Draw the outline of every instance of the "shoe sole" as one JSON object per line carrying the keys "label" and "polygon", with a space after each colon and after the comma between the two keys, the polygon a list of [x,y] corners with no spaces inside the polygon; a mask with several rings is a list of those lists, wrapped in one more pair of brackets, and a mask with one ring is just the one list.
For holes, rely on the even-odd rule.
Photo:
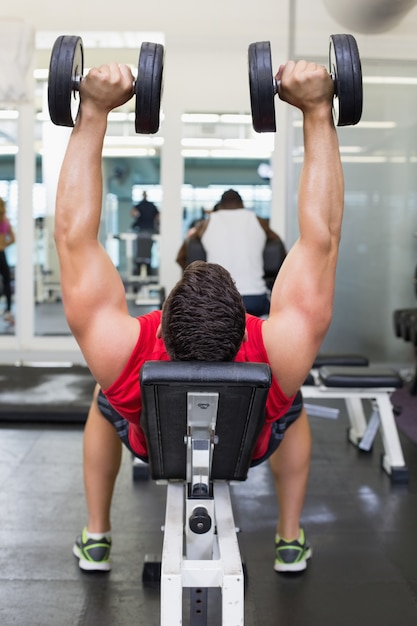
{"label": "shoe sole", "polygon": [[307,560],[311,558],[312,554],[312,549],[308,549],[303,560],[299,562],[293,563],[281,563],[279,562],[274,564],[274,570],[281,573],[290,572],[297,572],[304,571],[307,567]]}
{"label": "shoe sole", "polygon": [[79,563],[79,567],[84,571],[97,571],[106,572],[111,570],[111,564],[109,561],[96,563],[97,562],[91,562],[84,559],[80,550],[76,544],[73,547],[73,555],[78,559]]}

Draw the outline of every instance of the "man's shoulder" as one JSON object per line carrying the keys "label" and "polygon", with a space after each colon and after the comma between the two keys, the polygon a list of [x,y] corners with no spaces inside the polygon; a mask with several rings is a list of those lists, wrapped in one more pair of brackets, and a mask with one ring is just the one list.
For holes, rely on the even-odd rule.
{"label": "man's shoulder", "polygon": [[246,316],[246,322],[247,340],[242,344],[243,350],[244,350],[248,361],[253,361],[268,362],[267,354],[263,339],[262,329],[264,321],[264,319],[248,314]]}
{"label": "man's shoulder", "polygon": [[152,345],[156,337],[156,332],[161,322],[161,311],[157,310],[140,316],[137,318],[140,326],[140,331],[138,343],[142,350],[146,350],[148,345]]}
{"label": "man's shoulder", "polygon": [[251,334],[258,335],[262,333],[262,327],[264,320],[261,318],[248,313],[246,313],[246,327],[248,334],[253,335]]}
{"label": "man's shoulder", "polygon": [[141,329],[151,327],[158,327],[161,322],[162,312],[161,310],[156,310],[145,314],[138,317]]}
{"label": "man's shoulder", "polygon": [[142,362],[152,357],[153,360],[159,360],[159,358],[165,358],[164,355],[166,351],[163,341],[157,337],[157,330],[161,323],[162,312],[158,310],[143,315],[137,318],[140,326],[140,330],[138,340],[135,348],[132,354],[132,357],[135,362],[138,360]]}

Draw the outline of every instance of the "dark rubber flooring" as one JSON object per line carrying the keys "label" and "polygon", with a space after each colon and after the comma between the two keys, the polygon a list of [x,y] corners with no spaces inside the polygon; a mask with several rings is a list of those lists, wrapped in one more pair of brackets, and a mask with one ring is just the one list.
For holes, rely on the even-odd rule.
{"label": "dark rubber flooring", "polygon": [[[273,488],[267,465],[252,469],[246,482],[232,489],[236,523],[241,529],[239,540],[248,575],[245,603],[245,626],[415,626],[417,622],[417,446],[401,434],[403,450],[410,473],[409,485],[393,485],[380,467],[381,443],[378,436],[372,454],[360,453],[346,440],[347,419],[342,402],[328,400],[326,404],[342,408],[338,420],[311,417],[314,442],[310,483],[302,522],[315,552],[305,574],[286,577],[276,574],[272,569],[274,529],[277,513]],[[42,424],[0,421],[0,626],[157,626],[159,622],[159,592],[142,587],[141,575],[145,553],[160,553],[162,538],[160,527],[164,519],[165,487],[149,482],[133,482],[130,456],[125,453],[114,499],[112,569],[109,574],[83,574],[71,552],[73,541],[85,522],[85,510],[82,476],[82,424]],[[210,606],[210,626],[220,624],[214,596]]]}
{"label": "dark rubber flooring", "polygon": [[87,367],[69,364],[43,366],[33,364],[17,366],[0,365],[0,422],[15,421],[42,423],[48,422],[55,423],[84,423],[86,418],[95,384],[94,380]]}

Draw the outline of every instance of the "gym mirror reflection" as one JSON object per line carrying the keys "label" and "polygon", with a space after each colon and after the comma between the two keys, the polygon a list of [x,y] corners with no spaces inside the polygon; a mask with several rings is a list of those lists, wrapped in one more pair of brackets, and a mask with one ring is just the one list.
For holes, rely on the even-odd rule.
{"label": "gym mirror reflection", "polygon": [[[102,217],[100,227],[99,238],[119,272],[125,286],[127,303],[131,314],[136,316],[160,307],[163,294],[159,282],[159,265],[160,251],[159,246],[158,221],[156,219],[154,233],[134,226],[134,218],[135,206],[142,200],[145,193],[148,201],[154,205],[159,214],[162,200],[162,193],[159,181],[159,156],[124,157],[120,154],[116,156],[103,156],[103,179],[104,185]],[[35,267],[35,335],[70,335],[70,331],[65,319],[62,303],[58,260],[53,239],[53,216],[38,216],[35,222],[35,244],[37,261]],[[142,184],[137,181],[147,181]]]}
{"label": "gym mirror reflection", "polygon": [[[142,254],[144,248],[139,249],[139,237],[145,233],[135,232],[133,228],[132,208],[146,191],[149,199],[160,209],[162,198],[160,186],[160,150],[163,140],[160,133],[138,136],[135,132],[135,98],[109,114],[107,132],[103,150],[103,206],[99,237],[121,275],[125,286],[128,306],[134,316],[160,306],[160,292],[156,289],[159,278],[159,232],[152,233],[151,241],[146,240],[146,254]],[[51,121],[48,106],[48,70],[52,48],[58,34],[46,31],[37,34],[37,45],[41,54],[46,56],[41,60],[41,69],[35,71],[36,132],[37,174],[36,179],[40,186],[34,205],[34,335],[39,336],[67,336],[71,334],[63,312],[59,265],[53,237],[54,221],[55,187],[59,171],[59,164],[67,143],[66,129],[59,129]],[[137,52],[144,37],[143,33],[98,33],[82,32],[81,35],[85,52],[90,64],[101,63],[101,59],[114,54],[114,49],[124,49],[125,59],[133,68],[137,67]]]}
{"label": "gym mirror reflection", "polygon": [[[100,232],[100,239],[119,271],[125,286],[127,302],[132,315],[139,315],[161,306],[165,295],[164,286],[159,284],[160,244],[157,223],[153,232],[135,228],[132,210],[145,196],[161,213],[162,201],[162,189],[160,183],[160,151],[163,139],[158,134],[149,138],[149,145],[138,144],[133,134],[126,144],[126,136],[131,125],[119,119],[110,122],[108,135],[111,139],[104,145],[103,158],[104,202]],[[184,114],[183,121],[182,155],[184,159],[184,183],[182,190],[183,222],[178,225],[184,237],[191,222],[215,205],[225,188],[238,187],[247,206],[263,217],[269,217],[271,192],[267,170],[273,145],[271,137],[254,136],[249,115],[203,114]],[[53,240],[53,218],[38,214],[35,226],[37,256],[35,294],[35,335],[69,335],[61,300],[58,263]],[[207,136],[216,138],[217,146],[203,144]]]}
{"label": "gym mirror reflection", "polygon": [[[0,335],[15,335],[15,329],[14,320],[16,311],[15,292],[15,276],[18,242],[7,245],[10,240],[7,235],[6,220],[8,221],[15,236],[17,232],[17,187],[15,179],[15,156],[17,149],[17,122],[18,116],[17,111],[3,111],[0,120],[0,198],[5,202],[5,219],[0,215],[0,249],[3,253],[0,260],[1,265],[0,280]],[[10,290],[11,304],[9,312],[9,291]]]}
{"label": "gym mirror reflection", "polygon": [[[366,354],[370,361],[381,363],[387,360],[399,362],[410,357],[393,331],[392,316],[394,310],[403,307],[415,307],[416,227],[417,197],[415,181],[415,171],[417,160],[417,128],[415,111],[417,106],[417,81],[415,64],[390,62],[378,63],[367,63],[362,66],[364,78],[364,109],[362,119],[356,126],[338,129],[341,156],[345,179],[345,202],[342,239],[340,247],[333,319],[321,351],[333,351],[335,346],[341,346],[340,351],[363,352],[366,345]],[[293,199],[287,222],[289,244],[298,237],[298,224],[295,208],[298,177],[302,168],[303,152],[302,124],[298,112],[293,112],[293,163],[294,173],[289,197]]]}
{"label": "gym mirror reflection", "polygon": [[184,238],[199,221],[208,217],[226,189],[233,188],[240,193],[246,208],[253,211],[260,217],[269,219],[271,206],[271,172],[270,159],[273,149],[273,138],[271,134],[256,134],[253,130],[251,116],[247,114],[215,113],[190,113],[183,114],[182,138],[182,154],[184,158],[184,185],[182,191],[183,221],[183,234]]}

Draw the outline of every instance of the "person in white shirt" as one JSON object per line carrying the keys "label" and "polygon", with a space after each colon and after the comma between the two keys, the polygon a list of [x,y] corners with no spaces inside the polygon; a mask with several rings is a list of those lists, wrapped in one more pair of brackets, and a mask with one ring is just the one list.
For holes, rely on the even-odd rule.
{"label": "person in white shirt", "polygon": [[[279,236],[269,227],[267,220],[257,217],[255,213],[245,208],[240,194],[236,190],[230,189],[224,192],[219,203],[208,219],[200,223],[190,237],[199,239],[204,249],[207,262],[220,264],[230,272],[241,295],[247,312],[257,316],[267,316],[269,311],[269,291],[264,278],[264,252],[266,241],[270,239],[280,240]],[[184,242],[177,256],[177,261],[184,270],[187,264],[186,251],[187,242]],[[283,249],[282,261],[286,253],[285,245],[281,241]]]}

